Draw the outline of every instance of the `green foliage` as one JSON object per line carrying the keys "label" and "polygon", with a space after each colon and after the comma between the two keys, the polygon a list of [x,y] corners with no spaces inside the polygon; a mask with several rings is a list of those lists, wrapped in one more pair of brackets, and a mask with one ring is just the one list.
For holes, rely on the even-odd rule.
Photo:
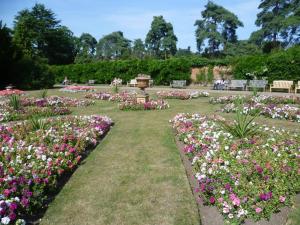
{"label": "green foliage", "polygon": [[9,105],[15,110],[20,110],[22,106],[21,103],[20,97],[17,95],[11,95],[9,98]]}
{"label": "green foliage", "polygon": [[136,39],[133,44],[132,52],[132,56],[138,59],[143,59],[145,57],[146,53],[145,46],[142,40],[140,39]]}
{"label": "green foliage", "polygon": [[[257,15],[256,25],[262,28],[258,31],[257,31],[252,35],[252,39],[261,42],[264,40],[269,41],[275,42],[281,41],[283,46],[287,46],[291,44],[299,42],[300,25],[300,1],[298,0],[281,1],[275,0],[262,0],[258,7],[261,11]],[[272,47],[276,47],[276,45]]]}
{"label": "green foliage", "polygon": [[202,52],[203,48],[202,47],[207,39],[208,45],[204,50],[207,54],[216,55],[220,50],[220,46],[223,45],[223,46],[228,42],[233,43],[237,41],[236,29],[244,24],[239,20],[237,16],[223,7],[216,4],[210,1],[205,6],[205,10],[201,12],[203,20],[197,20],[194,25],[197,26],[196,33],[196,38],[198,51]]}
{"label": "green foliage", "polygon": [[74,62],[75,50],[75,44],[72,32],[68,28],[59,25],[60,21],[55,18],[55,14],[49,9],[46,9],[43,4],[35,4],[31,10],[26,9],[19,12],[15,18],[14,25],[14,41],[18,47],[22,50],[24,54],[32,57],[35,56],[47,58],[50,64],[65,64]]}
{"label": "green foliage", "polygon": [[145,41],[146,46],[151,55],[158,58],[162,58],[166,59],[167,58],[171,55],[175,55],[177,50],[176,48],[177,38],[174,33],[172,24],[171,23],[167,23],[163,17],[164,16],[154,16],[151,24],[151,28],[147,34]]}
{"label": "green foliage", "polygon": [[47,124],[45,120],[41,119],[40,119],[37,117],[33,116],[29,121],[30,124],[33,131],[40,130],[45,130],[47,126]]}
{"label": "green foliage", "polygon": [[40,93],[40,97],[43,99],[45,99],[46,98],[48,94],[48,90],[47,89],[43,89]]}
{"label": "green foliage", "polygon": [[233,62],[233,73],[235,78],[240,79],[248,79],[247,74],[252,74],[256,77],[260,79],[263,77],[266,77],[270,83],[274,80],[291,80],[296,81],[300,80],[300,46],[296,46],[285,50],[281,50],[268,55],[257,55],[240,57],[236,58]]}
{"label": "green foliage", "polygon": [[254,116],[250,116],[249,114],[244,114],[242,109],[243,103],[241,100],[237,100],[236,105],[237,105],[237,109],[234,123],[230,124],[225,121],[220,121],[220,124],[223,129],[227,132],[231,134],[235,137],[237,138],[241,138],[252,137],[257,134],[259,127],[257,124],[253,123],[255,118],[259,115],[258,114],[257,112]]}
{"label": "green foliage", "polygon": [[209,66],[207,76],[207,81],[208,83],[212,83],[212,82],[214,78],[213,71],[213,67],[211,66]]}
{"label": "green foliage", "polygon": [[89,80],[95,80],[99,83],[104,84],[110,84],[112,80],[116,77],[122,78],[123,82],[127,82],[136,77],[140,73],[149,74],[154,81],[155,84],[163,84],[167,85],[173,80],[187,80],[188,83],[190,79],[190,63],[188,59],[182,58],[173,58],[166,60],[156,60],[152,59],[144,60],[128,60],[106,61],[101,61],[93,63],[87,64],[77,64],[57,66],[51,66],[51,72],[55,75],[55,79],[57,83],[61,83],[65,76],[66,76],[71,80],[77,83],[85,83]]}
{"label": "green foliage", "polygon": [[102,59],[113,59],[128,58],[130,54],[130,40],[126,39],[121,31],[117,31],[107,35],[100,39],[97,45],[97,58]]}
{"label": "green foliage", "polygon": [[196,79],[198,83],[202,83],[206,82],[206,74],[204,70],[202,70],[196,75]]}

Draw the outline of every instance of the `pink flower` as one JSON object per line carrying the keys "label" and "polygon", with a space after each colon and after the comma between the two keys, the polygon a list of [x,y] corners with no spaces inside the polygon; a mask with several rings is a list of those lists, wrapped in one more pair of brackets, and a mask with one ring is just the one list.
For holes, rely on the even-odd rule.
{"label": "pink flower", "polygon": [[256,213],[258,213],[262,212],[262,209],[258,207],[255,209]]}
{"label": "pink flower", "polygon": [[280,195],[279,200],[281,203],[285,202],[286,198],[287,197],[281,196]]}
{"label": "pink flower", "polygon": [[225,200],[223,198],[219,198],[218,201],[220,203],[221,203]]}
{"label": "pink flower", "polygon": [[215,203],[215,199],[212,195],[210,198],[210,203],[213,204]]}

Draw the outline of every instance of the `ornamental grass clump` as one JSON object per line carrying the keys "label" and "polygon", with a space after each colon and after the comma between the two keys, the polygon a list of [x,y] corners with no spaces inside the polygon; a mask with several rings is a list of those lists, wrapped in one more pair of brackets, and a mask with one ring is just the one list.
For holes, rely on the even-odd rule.
{"label": "ornamental grass clump", "polygon": [[254,122],[255,118],[259,115],[259,111],[258,113],[256,112],[252,117],[249,113],[244,113],[242,108],[243,102],[241,99],[237,99],[239,100],[236,100],[237,108],[236,113],[235,120],[233,123],[229,123],[225,121],[221,121],[219,122],[221,126],[226,132],[231,133],[234,137],[241,138],[252,137],[258,133],[258,130],[259,126]]}
{"label": "ornamental grass clump", "polygon": [[34,130],[45,130],[47,126],[46,121],[42,119],[37,118],[39,117],[33,116],[35,117],[32,117],[29,121],[30,124],[32,129],[32,130],[36,131]]}
{"label": "ornamental grass clump", "polygon": [[9,98],[9,104],[13,109],[17,111],[18,110],[20,110],[22,106],[20,98],[18,95],[11,95]]}

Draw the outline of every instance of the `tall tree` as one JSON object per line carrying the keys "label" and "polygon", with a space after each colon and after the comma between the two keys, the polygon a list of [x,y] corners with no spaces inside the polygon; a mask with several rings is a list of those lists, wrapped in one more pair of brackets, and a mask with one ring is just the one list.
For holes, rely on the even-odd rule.
{"label": "tall tree", "polygon": [[[43,4],[35,4],[31,10],[26,9],[19,12],[15,18],[14,25],[14,42],[22,49],[24,53],[30,56],[37,56],[47,58],[51,64],[55,61],[55,63],[69,63],[73,61],[69,59],[74,58],[74,45],[72,45],[73,39],[73,34],[65,27],[60,27],[60,21],[56,19],[55,15],[50,9],[46,9]],[[49,46],[56,47],[54,46],[60,45],[60,48],[53,49],[49,49]]]}
{"label": "tall tree", "polygon": [[[257,15],[256,25],[262,28],[258,31],[253,33],[250,39],[261,43],[264,41],[273,42],[272,46],[275,46],[280,42],[285,46],[295,42],[299,42],[300,34],[300,0],[261,0],[261,4],[257,7],[262,11]],[[256,33],[259,32],[260,36]]]}
{"label": "tall tree", "polygon": [[150,53],[152,55],[156,57],[162,58],[166,58],[170,56],[171,55],[175,55],[177,50],[176,46],[177,40],[178,42],[177,38],[174,33],[173,27],[171,23],[167,23],[164,19],[163,16],[154,16],[151,24],[151,28],[147,34],[145,42],[146,46]]}
{"label": "tall tree", "polygon": [[130,45],[131,41],[128,39],[126,39],[121,31],[117,31],[107,35],[103,37],[98,41],[97,48],[97,57],[101,59],[116,59],[123,58],[128,56],[130,51]]}
{"label": "tall tree", "polygon": [[[194,23],[197,28],[196,31],[196,35],[197,47],[199,52],[204,51],[209,54],[215,54],[219,52],[221,47],[224,47],[228,43],[233,43],[237,41],[236,29],[243,26],[243,23],[239,20],[237,16],[228,10],[223,7],[216,4],[210,1],[205,6],[205,10],[201,12],[202,18],[204,19],[198,20]],[[206,42],[208,44],[205,46]],[[203,45],[205,47],[203,50]]]}
{"label": "tall tree", "polygon": [[146,53],[145,46],[142,40],[140,39],[136,39],[133,44],[132,51],[132,55],[137,58],[139,59],[143,59],[145,57]]}
{"label": "tall tree", "polygon": [[97,43],[96,39],[90,34],[88,33],[82,33],[82,34],[78,39],[77,45],[78,51],[75,60],[76,63],[81,63],[90,62],[95,56],[96,49]]}

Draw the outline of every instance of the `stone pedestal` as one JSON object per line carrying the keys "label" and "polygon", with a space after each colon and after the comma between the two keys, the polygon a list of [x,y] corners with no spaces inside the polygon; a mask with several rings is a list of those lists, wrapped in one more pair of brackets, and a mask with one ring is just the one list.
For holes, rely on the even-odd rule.
{"label": "stone pedestal", "polygon": [[138,94],[136,97],[137,104],[138,103],[145,103],[149,101],[149,94],[145,93],[146,94]]}

